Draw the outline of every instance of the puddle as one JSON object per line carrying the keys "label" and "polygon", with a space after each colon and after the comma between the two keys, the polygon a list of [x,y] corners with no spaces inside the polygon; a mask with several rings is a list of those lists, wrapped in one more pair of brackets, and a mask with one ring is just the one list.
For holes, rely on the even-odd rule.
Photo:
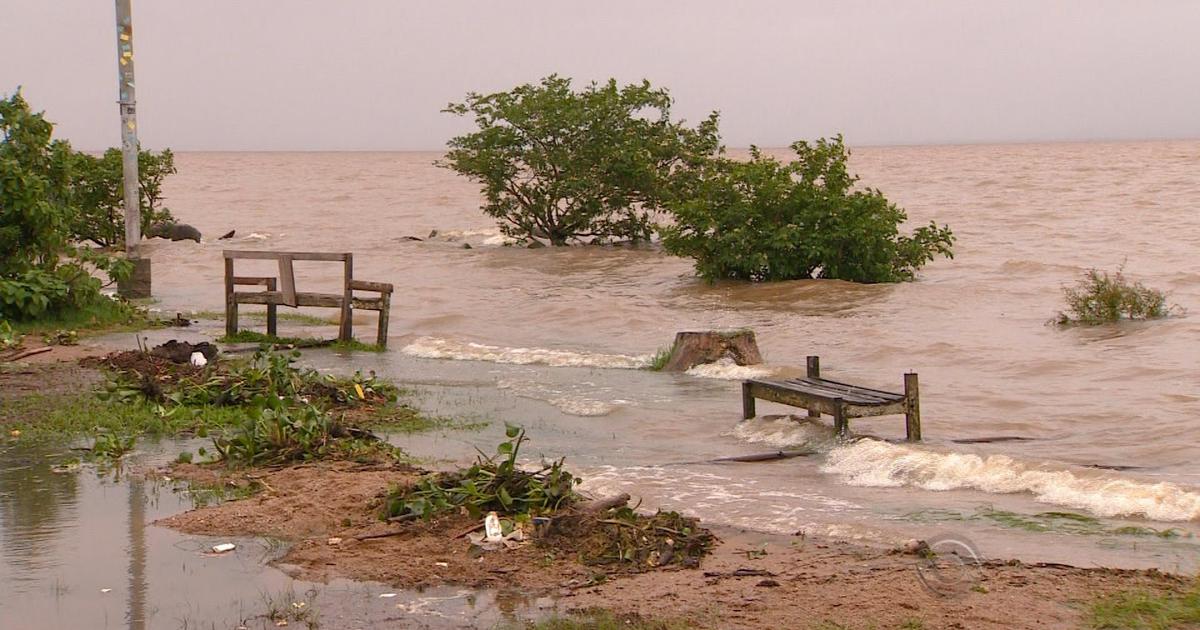
{"label": "puddle", "polygon": [[[154,520],[192,508],[192,500],[172,484],[113,471],[102,474],[89,465],[70,473],[52,473],[53,465],[71,454],[64,450],[34,450],[15,446],[0,453],[0,625],[5,630],[42,630],[46,628],[212,629],[277,627],[272,614],[289,621],[288,627],[305,628],[311,620],[326,628],[412,627],[417,628],[490,627],[544,614],[555,606],[552,600],[529,598],[520,594],[444,587],[417,592],[396,590],[385,584],[339,580],[324,584],[291,579],[284,568],[268,564],[285,553],[284,543],[269,539],[217,538],[185,535],[151,524]],[[164,463],[182,445],[165,441],[133,456],[133,465]],[[212,546],[229,542],[237,545],[233,551],[215,555]]]}

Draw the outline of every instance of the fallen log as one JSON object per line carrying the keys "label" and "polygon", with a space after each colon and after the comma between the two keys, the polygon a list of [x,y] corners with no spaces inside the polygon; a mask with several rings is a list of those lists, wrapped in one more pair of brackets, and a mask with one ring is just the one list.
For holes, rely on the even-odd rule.
{"label": "fallen log", "polygon": [[51,351],[54,348],[51,346],[44,346],[46,347],[35,348],[19,352],[10,356],[4,357],[0,360],[7,362],[17,361],[21,359]]}

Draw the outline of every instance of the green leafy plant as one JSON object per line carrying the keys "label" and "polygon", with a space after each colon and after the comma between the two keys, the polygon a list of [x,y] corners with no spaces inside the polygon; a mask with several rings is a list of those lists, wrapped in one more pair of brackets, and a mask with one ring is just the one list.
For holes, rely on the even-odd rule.
{"label": "green leafy plant", "polygon": [[666,90],[652,88],[648,81],[619,88],[615,80],[574,90],[570,79],[552,75],[535,84],[520,85],[509,91],[490,94],[469,93],[464,102],[451,104],[443,111],[473,118],[478,130],[452,139],[444,161],[438,163],[482,184],[485,200],[482,211],[497,219],[503,233],[525,242],[546,241],[557,247],[575,241],[648,240],[653,230],[652,215],[675,194],[676,172],[690,167],[719,150],[716,112],[694,128],[670,119],[671,98]]}
{"label": "green leafy plant", "polygon": [[674,343],[670,346],[662,347],[652,356],[646,369],[653,371],[661,371],[670,360],[675,348]]}
{"label": "green leafy plant", "polygon": [[708,160],[685,180],[688,191],[667,204],[675,224],[662,227],[663,245],[669,253],[694,259],[696,272],[706,280],[735,279],[757,281],[826,278],[872,283],[912,280],[919,269],[938,255],[952,257],[953,234],[948,227],[934,224],[917,228],[909,235],[900,234],[899,228],[908,215],[876,189],[855,187],[859,178],[848,171],[848,153],[840,136],[811,143],[802,140],[791,145],[797,159],[784,163],[753,148],[748,162],[722,158]]}
{"label": "green leafy plant", "polygon": [[574,489],[580,480],[564,469],[562,459],[548,463],[536,471],[522,470],[516,462],[521,444],[527,440],[524,429],[506,424],[506,440],[499,444],[494,455],[488,456],[481,452],[474,465],[463,471],[427,475],[410,487],[393,488],[385,499],[381,518],[418,518],[427,519],[437,515],[464,510],[475,519],[490,511],[517,517],[526,517],[556,512],[579,498]]}
{"label": "green leafy plant", "polygon": [[93,444],[90,450],[91,457],[102,459],[118,459],[132,450],[136,443],[136,435],[128,433],[121,433],[101,428],[95,430]]}
{"label": "green leafy plant", "polygon": [[0,351],[18,348],[22,345],[23,339],[22,335],[15,332],[12,326],[8,321],[0,320]]}
{"label": "green leafy plant", "polygon": [[[72,157],[71,186],[71,200],[78,209],[71,227],[74,240],[93,242],[103,247],[119,246],[124,244],[124,204],[122,150],[118,148],[110,148],[99,156],[75,152]],[[173,221],[170,210],[162,206],[162,184],[166,176],[177,172],[170,149],[157,153],[143,150],[138,154],[138,175],[140,195],[140,211],[141,229],[144,234],[152,223]]]}
{"label": "green leafy plant", "polygon": [[1059,313],[1054,321],[1060,325],[1096,325],[1115,322],[1125,319],[1154,319],[1166,317],[1172,309],[1166,302],[1166,294],[1161,291],[1146,287],[1142,283],[1126,279],[1121,267],[1113,273],[1092,269],[1087,270],[1075,286],[1062,289],[1068,309]]}
{"label": "green leafy plant", "polygon": [[74,154],[68,143],[52,139],[53,125],[40,113],[34,113],[19,91],[6,98],[0,98],[0,317],[16,321],[38,318],[57,311],[76,310],[108,299],[100,294],[101,282],[92,276],[93,270],[109,273],[110,279],[118,279],[131,268],[127,264],[104,254],[74,248],[72,229],[79,217],[71,182]]}
{"label": "green leafy plant", "polygon": [[340,426],[325,412],[311,405],[288,406],[280,399],[259,401],[249,412],[249,418],[227,434],[211,438],[219,458],[231,464],[246,466],[279,465],[291,462],[330,458],[360,460],[371,460],[381,457],[398,459],[402,452],[366,432]]}

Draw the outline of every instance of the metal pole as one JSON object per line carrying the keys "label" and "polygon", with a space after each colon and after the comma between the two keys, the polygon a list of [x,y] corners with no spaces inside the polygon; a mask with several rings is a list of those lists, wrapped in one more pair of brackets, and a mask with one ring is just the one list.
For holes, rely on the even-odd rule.
{"label": "metal pole", "polygon": [[121,293],[129,297],[150,297],[150,265],[148,259],[140,259],[139,248],[141,238],[140,199],[138,165],[139,144],[137,133],[131,0],[115,0],[118,62],[119,96],[123,161],[124,208],[125,216],[125,242],[127,258],[136,265],[130,282],[122,283]]}

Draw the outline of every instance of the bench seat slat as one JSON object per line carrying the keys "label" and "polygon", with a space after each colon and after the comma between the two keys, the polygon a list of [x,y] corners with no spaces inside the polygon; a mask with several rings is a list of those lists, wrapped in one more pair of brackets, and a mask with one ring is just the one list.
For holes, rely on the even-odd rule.
{"label": "bench seat slat", "polygon": [[859,388],[838,383],[832,383],[818,379],[805,378],[801,379],[776,380],[770,379],[752,379],[751,382],[767,387],[796,392],[830,399],[839,398],[850,404],[865,406],[878,405],[889,405],[904,399],[904,395]]}

